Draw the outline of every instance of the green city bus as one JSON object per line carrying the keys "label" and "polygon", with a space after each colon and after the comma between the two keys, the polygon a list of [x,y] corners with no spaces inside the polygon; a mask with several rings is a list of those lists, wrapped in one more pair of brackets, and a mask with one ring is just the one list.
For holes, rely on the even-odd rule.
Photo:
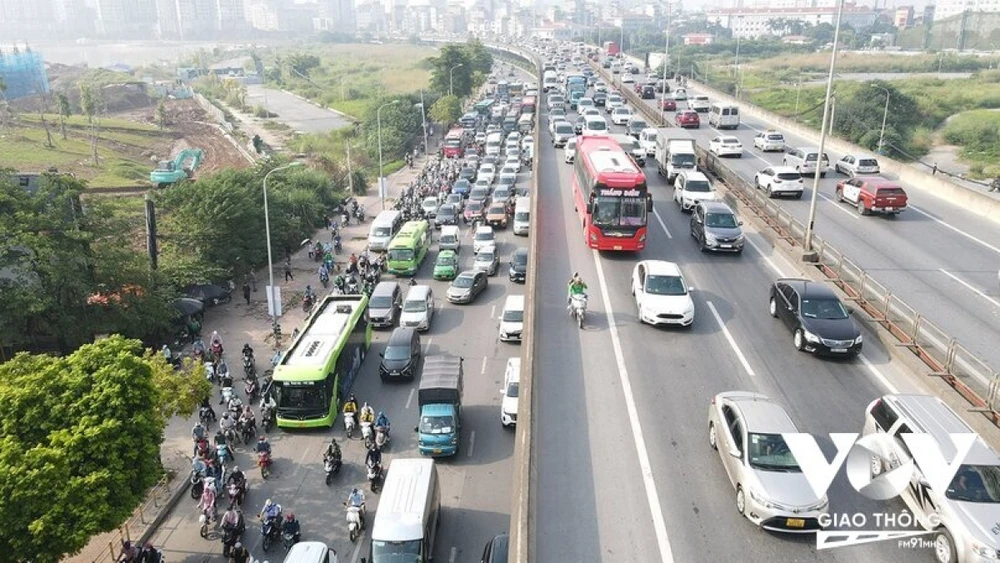
{"label": "green city bus", "polygon": [[371,344],[372,328],[368,315],[368,295],[329,295],[321,302],[307,320],[305,327],[293,341],[274,370],[273,385],[277,405],[276,422],[279,427],[298,428],[333,426],[340,404],[352,387]]}
{"label": "green city bus", "polygon": [[392,240],[388,249],[387,267],[389,273],[402,276],[411,276],[416,274],[421,264],[426,256],[431,244],[431,238],[428,220],[424,220],[406,222],[399,232]]}

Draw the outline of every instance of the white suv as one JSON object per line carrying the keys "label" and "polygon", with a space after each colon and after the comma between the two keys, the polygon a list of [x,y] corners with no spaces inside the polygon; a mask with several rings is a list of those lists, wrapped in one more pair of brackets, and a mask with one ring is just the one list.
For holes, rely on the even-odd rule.
{"label": "white suv", "polygon": [[620,106],[613,109],[611,116],[612,122],[616,125],[625,125],[632,117],[632,112],[630,108],[624,106]]}
{"label": "white suv", "polygon": [[719,199],[718,193],[712,185],[710,181],[703,173],[689,170],[679,172],[674,182],[673,199],[684,211],[690,211],[700,201],[714,201]]}

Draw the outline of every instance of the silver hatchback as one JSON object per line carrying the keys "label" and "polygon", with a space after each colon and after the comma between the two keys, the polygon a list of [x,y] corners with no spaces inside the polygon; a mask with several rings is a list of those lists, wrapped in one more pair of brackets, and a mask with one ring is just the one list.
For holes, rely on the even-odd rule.
{"label": "silver hatchback", "polygon": [[711,401],[708,416],[709,445],[718,451],[727,474],[736,491],[735,505],[739,513],[766,530],[790,533],[812,533],[821,529],[820,516],[828,507],[828,497],[817,498],[782,435],[799,432],[783,408],[762,394],[743,391],[717,393]]}

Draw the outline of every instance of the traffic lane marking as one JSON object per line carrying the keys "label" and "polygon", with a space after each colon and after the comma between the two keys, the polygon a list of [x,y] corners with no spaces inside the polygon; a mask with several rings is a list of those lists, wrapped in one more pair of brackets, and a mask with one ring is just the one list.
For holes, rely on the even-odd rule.
{"label": "traffic lane marking", "polygon": [[954,226],[913,205],[908,204],[908,208],[920,214],[969,239],[996,253],[1000,253],[1000,248],[974,236]]}
{"label": "traffic lane marking", "polygon": [[832,198],[819,192],[818,196],[823,199],[830,203],[834,204],[834,208],[846,214],[855,220],[859,220],[861,216],[857,213],[853,212],[839,202]]}
{"label": "traffic lane marking", "polygon": [[955,275],[943,269],[939,269],[939,271],[967,288],[977,295],[986,300],[996,307],[1000,308],[1000,302],[990,296],[983,291],[979,289]]}
{"label": "traffic lane marking", "polygon": [[736,355],[747,374],[751,377],[755,377],[756,375],[747,358],[732,335],[721,316],[718,312],[713,302],[708,300],[706,304],[714,317],[725,338]]}

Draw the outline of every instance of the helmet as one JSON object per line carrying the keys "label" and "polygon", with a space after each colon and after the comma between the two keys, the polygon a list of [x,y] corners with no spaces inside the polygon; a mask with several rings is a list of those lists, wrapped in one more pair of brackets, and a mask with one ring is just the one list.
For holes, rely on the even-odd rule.
{"label": "helmet", "polygon": [[357,494],[359,492],[357,488],[353,488],[352,490],[352,494]]}
{"label": "helmet", "polygon": [[259,437],[259,441],[266,441],[266,437],[262,435]]}
{"label": "helmet", "polygon": [[265,508],[266,508],[272,505],[272,501],[271,499],[267,499],[265,502]]}
{"label": "helmet", "polygon": [[370,408],[368,403],[366,402],[363,403],[363,408]]}
{"label": "helmet", "polygon": [[356,401],[356,398],[354,394],[352,392],[349,397],[349,401]]}
{"label": "helmet", "polygon": [[240,470],[238,466],[233,466],[232,471],[232,473],[238,473]]}
{"label": "helmet", "polygon": [[286,519],[287,521],[291,521],[294,520],[294,514],[292,513],[290,513],[286,515]]}
{"label": "helmet", "polygon": [[238,549],[243,547],[241,542],[237,542],[234,547]]}

